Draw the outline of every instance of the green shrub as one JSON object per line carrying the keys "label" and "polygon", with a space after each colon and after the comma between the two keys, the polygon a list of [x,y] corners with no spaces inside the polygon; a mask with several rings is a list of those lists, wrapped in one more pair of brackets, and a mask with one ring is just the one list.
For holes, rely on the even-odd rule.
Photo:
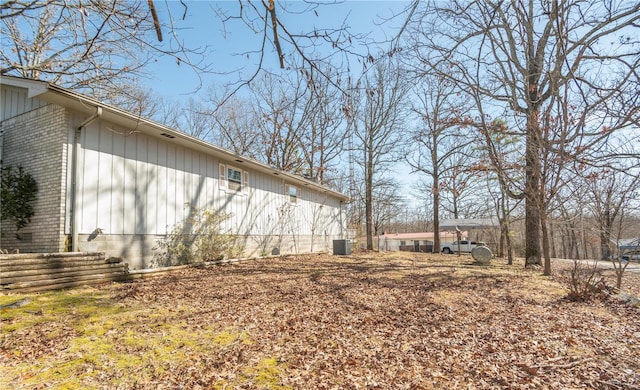
{"label": "green shrub", "polygon": [[38,187],[36,182],[32,175],[24,171],[23,167],[19,166],[16,172],[10,165],[2,168],[1,175],[0,198],[0,216],[1,220],[13,220],[17,231],[29,224],[34,213],[33,203],[37,198]]}

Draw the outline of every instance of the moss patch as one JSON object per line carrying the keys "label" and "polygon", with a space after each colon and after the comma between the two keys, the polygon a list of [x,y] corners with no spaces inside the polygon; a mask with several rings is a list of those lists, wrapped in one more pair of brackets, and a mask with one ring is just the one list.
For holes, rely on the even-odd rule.
{"label": "moss patch", "polygon": [[245,370],[245,375],[253,379],[257,387],[268,389],[277,389],[281,390],[288,389],[292,389],[292,387],[282,385],[280,380],[282,367],[275,358],[268,358],[260,360],[256,366]]}
{"label": "moss patch", "polygon": [[[194,359],[214,353],[222,347],[237,341],[246,344],[251,342],[249,335],[229,328],[222,330],[215,324],[191,328],[183,318],[193,315],[188,308],[153,308],[143,305],[124,306],[104,293],[94,289],[79,289],[41,294],[3,296],[3,300],[9,302],[28,297],[31,301],[23,307],[2,309],[2,328],[0,332],[0,341],[5,346],[5,355],[8,361],[1,366],[0,377],[7,379],[10,383],[20,383],[28,387],[44,387],[56,389],[76,388],[113,387],[135,383],[152,383],[166,372],[167,361],[172,366],[189,366]],[[22,346],[22,340],[34,340],[38,337],[56,348],[40,350],[37,355]]]}

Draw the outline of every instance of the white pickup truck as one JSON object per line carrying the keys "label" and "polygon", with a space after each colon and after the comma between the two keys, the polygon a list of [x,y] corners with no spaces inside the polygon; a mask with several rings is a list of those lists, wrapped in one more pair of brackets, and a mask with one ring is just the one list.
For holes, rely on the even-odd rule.
{"label": "white pickup truck", "polygon": [[445,243],[441,244],[441,252],[448,254],[462,252],[469,253],[477,246],[482,246],[487,245],[483,242],[479,242],[473,241],[464,240],[460,241],[455,241],[452,243]]}

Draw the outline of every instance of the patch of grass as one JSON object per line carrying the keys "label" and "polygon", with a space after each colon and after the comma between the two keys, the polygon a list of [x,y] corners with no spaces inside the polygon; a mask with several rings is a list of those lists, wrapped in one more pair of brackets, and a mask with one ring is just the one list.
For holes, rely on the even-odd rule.
{"label": "patch of grass", "polygon": [[257,386],[260,388],[279,390],[292,389],[292,387],[282,385],[280,378],[282,368],[276,358],[267,358],[260,361],[255,367],[252,367],[245,370],[245,375],[252,378]]}
{"label": "patch of grass", "polygon": [[213,342],[219,345],[223,346],[227,346],[237,342],[240,342],[246,345],[252,344],[252,341],[246,332],[243,331],[239,332],[230,328],[218,333],[213,336]]}
{"label": "patch of grass", "polygon": [[246,368],[232,381],[220,380],[214,384],[214,389],[243,388],[252,388],[272,390],[292,390],[293,386],[283,385],[281,379],[283,371],[286,367],[275,358],[270,357],[259,360],[256,364]]}
{"label": "patch of grass", "polygon": [[[155,309],[139,305],[124,307],[104,293],[91,289],[68,290],[40,294],[3,296],[4,301],[11,302],[26,298],[30,299],[29,303],[21,307],[2,310],[2,328],[0,332],[0,340],[17,347],[9,353],[9,363],[1,367],[0,376],[30,388],[44,386],[55,389],[90,388],[97,386],[108,386],[117,387],[123,384],[144,383],[164,374],[166,361],[175,366],[187,365],[194,356],[205,356],[215,350],[238,341],[244,344],[253,343],[247,333],[228,328],[222,331],[214,324],[193,329],[181,318],[190,316],[189,309],[184,307]],[[27,358],[29,352],[20,350],[19,340],[31,337],[42,337],[44,333],[64,352],[62,357],[52,353],[43,355],[36,359]],[[107,378],[102,377],[104,370],[113,373]]]}

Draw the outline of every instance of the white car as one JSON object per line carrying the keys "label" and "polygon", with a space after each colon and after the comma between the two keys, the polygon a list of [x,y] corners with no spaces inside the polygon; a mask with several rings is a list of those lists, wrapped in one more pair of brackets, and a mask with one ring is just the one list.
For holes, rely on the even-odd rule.
{"label": "white car", "polygon": [[441,245],[441,251],[446,254],[461,252],[470,253],[475,247],[480,246],[486,246],[485,242],[479,242],[473,241],[463,240],[461,241],[455,241],[452,243],[445,243]]}

